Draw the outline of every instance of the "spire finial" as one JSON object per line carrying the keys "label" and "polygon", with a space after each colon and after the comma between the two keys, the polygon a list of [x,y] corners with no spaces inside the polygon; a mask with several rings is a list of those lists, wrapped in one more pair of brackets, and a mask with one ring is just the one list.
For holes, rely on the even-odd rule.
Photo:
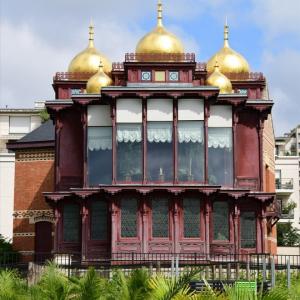
{"label": "spire finial", "polygon": [[218,71],[219,69],[219,64],[217,59],[216,58],[214,67],[215,71]]}
{"label": "spire finial", "polygon": [[225,19],[224,34],[224,47],[229,47],[229,28],[228,24],[227,15]]}
{"label": "spire finial", "polygon": [[163,26],[162,19],[162,10],[163,12],[162,7],[162,1],[160,0],[158,0],[157,11],[158,12],[157,19],[157,25],[159,26]]}
{"label": "spire finial", "polygon": [[94,26],[93,21],[91,18],[89,29],[89,47],[94,47]]}

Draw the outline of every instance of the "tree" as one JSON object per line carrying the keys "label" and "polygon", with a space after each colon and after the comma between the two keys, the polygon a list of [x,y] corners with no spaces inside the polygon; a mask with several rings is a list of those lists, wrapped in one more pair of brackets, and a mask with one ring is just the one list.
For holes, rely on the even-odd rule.
{"label": "tree", "polygon": [[299,230],[293,227],[290,221],[287,223],[281,223],[277,224],[277,236],[278,246],[291,246],[289,247],[296,246],[300,246],[300,235]]}

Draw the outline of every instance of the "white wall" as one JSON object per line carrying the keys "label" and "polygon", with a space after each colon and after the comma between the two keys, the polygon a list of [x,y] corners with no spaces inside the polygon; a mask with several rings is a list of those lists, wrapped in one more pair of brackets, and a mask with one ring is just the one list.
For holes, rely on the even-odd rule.
{"label": "white wall", "polygon": [[280,255],[300,255],[300,247],[277,247],[277,254]]}
{"label": "white wall", "polygon": [[0,153],[0,234],[4,236],[5,238],[12,239],[13,229],[13,215],[14,192],[15,158],[15,153]]}

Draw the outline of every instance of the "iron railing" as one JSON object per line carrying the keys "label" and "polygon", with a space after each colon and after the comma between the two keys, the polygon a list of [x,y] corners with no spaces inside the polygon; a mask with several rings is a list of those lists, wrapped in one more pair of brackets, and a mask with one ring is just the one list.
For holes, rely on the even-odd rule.
{"label": "iron railing", "polygon": [[293,189],[293,178],[283,178],[279,179],[276,179],[275,182],[276,189]]}

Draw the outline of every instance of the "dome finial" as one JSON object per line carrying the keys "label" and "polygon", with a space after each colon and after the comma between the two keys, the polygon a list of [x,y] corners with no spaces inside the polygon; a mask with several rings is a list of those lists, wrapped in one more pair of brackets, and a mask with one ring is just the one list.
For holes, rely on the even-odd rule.
{"label": "dome finial", "polygon": [[229,47],[229,29],[227,17],[226,15],[224,30],[224,47]]}
{"label": "dome finial", "polygon": [[157,26],[163,26],[162,19],[162,12],[163,12],[162,8],[162,4],[161,0],[158,0],[157,11],[158,12],[157,19]]}
{"label": "dome finial", "polygon": [[93,21],[91,18],[89,29],[89,48],[90,48],[94,47],[94,26]]}

